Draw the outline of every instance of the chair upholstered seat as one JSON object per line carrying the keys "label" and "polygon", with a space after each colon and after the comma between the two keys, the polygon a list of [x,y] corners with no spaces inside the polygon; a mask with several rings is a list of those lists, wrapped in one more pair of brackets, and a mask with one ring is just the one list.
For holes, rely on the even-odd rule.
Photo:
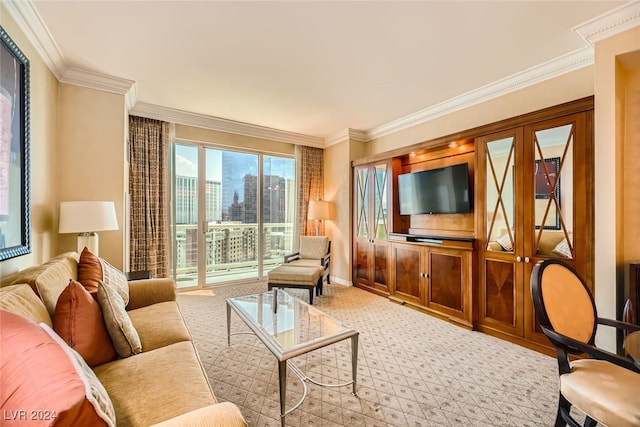
{"label": "chair upholstered seat", "polygon": [[560,391],[571,404],[579,408],[597,422],[609,426],[640,426],[640,375],[629,370],[603,360],[587,359],[582,359],[571,362],[572,372],[560,376]]}

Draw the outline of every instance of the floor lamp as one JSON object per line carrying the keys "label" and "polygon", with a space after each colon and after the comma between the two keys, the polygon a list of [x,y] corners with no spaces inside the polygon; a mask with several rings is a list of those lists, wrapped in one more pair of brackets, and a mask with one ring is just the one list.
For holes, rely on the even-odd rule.
{"label": "floor lamp", "polygon": [[330,202],[321,200],[310,200],[308,207],[308,219],[315,221],[316,226],[316,230],[315,235],[318,236],[320,235],[320,222],[324,220],[330,219]]}
{"label": "floor lamp", "polygon": [[99,251],[99,240],[97,231],[118,230],[118,226],[114,202],[104,201],[73,201],[60,203],[59,230],[59,234],[72,233],[78,233],[77,238],[77,252],[81,253],[85,246],[98,257]]}

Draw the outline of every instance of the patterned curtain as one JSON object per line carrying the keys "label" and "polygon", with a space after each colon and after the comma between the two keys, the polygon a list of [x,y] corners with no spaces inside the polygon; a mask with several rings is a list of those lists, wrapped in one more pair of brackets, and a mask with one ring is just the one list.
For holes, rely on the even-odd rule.
{"label": "patterned curtain", "polygon": [[[298,221],[298,235],[311,235],[315,234],[315,222],[307,219],[308,205],[310,200],[322,200],[324,195],[323,178],[323,149],[304,146],[298,146],[299,173],[300,181],[298,200],[298,210],[299,214]],[[324,225],[320,223],[320,235],[324,235]]]}
{"label": "patterned curtain", "polygon": [[169,254],[167,204],[168,180],[167,176],[168,162],[168,148],[170,137],[170,123],[130,115],[129,124],[129,160],[130,226],[130,271],[150,270],[154,277],[169,277]]}

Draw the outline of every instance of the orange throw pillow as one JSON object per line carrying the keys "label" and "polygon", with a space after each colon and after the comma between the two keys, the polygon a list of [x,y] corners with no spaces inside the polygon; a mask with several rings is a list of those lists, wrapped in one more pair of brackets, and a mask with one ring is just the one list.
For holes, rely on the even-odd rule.
{"label": "orange throw pillow", "polygon": [[92,253],[89,249],[85,247],[80,256],[78,264],[78,280],[97,300],[97,291],[99,286],[103,285],[111,287],[118,292],[123,299],[125,306],[129,303],[129,287],[126,275],[111,265],[105,260]]}
{"label": "orange throw pillow", "polygon": [[72,359],[66,350],[73,353],[73,350],[64,348],[50,335],[44,329],[29,319],[0,309],[0,338],[2,350],[0,354],[0,370],[2,377],[0,384],[0,411],[3,415],[3,420],[10,424],[36,426],[115,426],[115,415],[112,404],[106,392],[93,373],[88,367],[84,371],[82,359]]}
{"label": "orange throw pillow", "polygon": [[78,265],[78,279],[85,288],[92,294],[97,293],[99,282],[103,280],[103,271],[100,259],[87,248],[85,247],[80,255]]}
{"label": "orange throw pillow", "polygon": [[72,280],[59,297],[55,310],[53,322],[54,330],[69,346],[78,352],[91,367],[99,365],[114,360],[116,356],[115,350],[105,325],[99,304],[79,282]]}

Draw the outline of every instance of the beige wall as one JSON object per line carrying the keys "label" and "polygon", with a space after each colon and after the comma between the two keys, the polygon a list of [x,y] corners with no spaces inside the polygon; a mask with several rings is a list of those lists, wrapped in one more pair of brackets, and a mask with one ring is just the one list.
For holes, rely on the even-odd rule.
{"label": "beige wall", "polygon": [[365,155],[365,143],[354,140],[346,140],[326,148],[324,152],[324,191],[325,199],[332,202],[335,210],[332,221],[325,221],[325,232],[332,242],[331,271],[332,282],[348,285],[352,284],[351,270],[352,237],[352,224],[353,218],[351,209],[353,197],[352,190],[352,176],[351,161],[361,158]]}
{"label": "beige wall", "polygon": [[334,282],[344,284],[350,284],[350,270],[349,266],[351,234],[351,210],[344,207],[350,207],[350,184],[351,169],[349,160],[349,140],[328,147],[324,151],[324,199],[333,203],[334,211],[331,220],[325,222],[325,233],[332,241],[330,274]]}
{"label": "beige wall", "polygon": [[30,175],[31,225],[32,223],[31,241],[32,253],[27,255],[0,262],[0,277],[31,265],[40,263],[52,257],[57,251],[58,234],[52,229],[57,209],[57,187],[54,182],[57,170],[55,146],[57,131],[57,81],[23,33],[19,29],[2,4],[0,2],[0,24],[30,61],[30,115],[31,119],[30,156]]}
{"label": "beige wall", "polygon": [[[638,155],[637,147],[633,147],[632,143],[637,144],[639,134],[637,125],[638,109],[637,73],[640,68],[636,65],[629,69],[624,60],[633,52],[635,57],[640,49],[640,27],[630,30],[596,43],[595,50],[595,198],[595,299],[600,317],[618,317],[617,309],[621,303],[624,280],[624,264],[639,254],[638,241],[625,240],[628,232],[630,236],[638,233],[637,212],[631,212],[631,208],[638,205],[637,187],[630,187],[638,182],[638,169],[629,165]],[[616,349],[616,339],[612,331],[597,336],[597,344],[612,350]],[[636,194],[628,199],[629,194]],[[625,163],[627,156],[630,161]]]}
{"label": "beige wall", "polygon": [[[128,168],[126,163],[125,106],[124,96],[92,89],[66,84],[59,84],[59,96],[58,143],[56,154],[59,167],[56,181],[59,187],[59,201],[90,200],[115,201],[119,230],[100,232],[100,255],[115,267],[124,270],[125,265],[125,200],[127,189]],[[72,234],[60,235],[57,252],[76,251],[76,236]]]}
{"label": "beige wall", "polygon": [[625,262],[640,260],[640,221],[638,221],[640,214],[640,106],[640,50],[630,54],[634,57],[628,65],[622,62],[621,67],[624,71],[625,84],[624,105],[624,120],[623,133],[624,143],[623,150],[624,154],[623,159],[623,227],[623,257]]}

